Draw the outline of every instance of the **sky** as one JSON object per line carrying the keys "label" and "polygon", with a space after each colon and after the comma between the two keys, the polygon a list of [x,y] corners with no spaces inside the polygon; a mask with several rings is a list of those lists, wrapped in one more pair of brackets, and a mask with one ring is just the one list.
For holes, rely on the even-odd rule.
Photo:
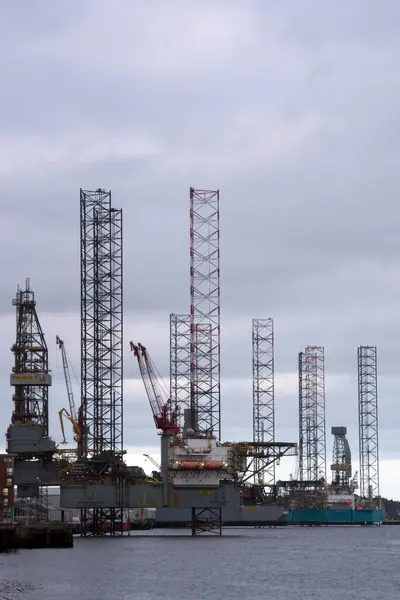
{"label": "sky", "polygon": [[[169,314],[189,311],[189,187],[220,189],[221,255],[221,390],[223,439],[252,439],[252,382],[251,319],[273,317],[275,330],[276,440],[294,442],[298,439],[297,354],[307,345],[325,346],[327,443],[329,462],[333,443],[330,427],[347,425],[355,471],[358,458],[357,405],[357,345],[378,346],[381,494],[400,500],[399,386],[398,359],[400,333],[399,284],[400,262],[398,180],[400,157],[400,75],[397,65],[400,47],[400,4],[395,0],[336,3],[299,0],[203,0],[199,2],[152,0],[71,0],[67,3],[16,0],[3,6],[0,25],[2,89],[0,97],[1,266],[0,289],[0,430],[5,431],[12,412],[12,391],[8,384],[12,365],[11,346],[15,337],[15,314],[12,302],[17,284],[30,277],[49,350],[53,381],[50,397],[51,435],[58,441],[62,440],[56,412],[68,405],[56,335],[63,337],[70,359],[79,379],[80,356],[79,189],[112,189],[113,205],[124,210],[124,319],[125,355],[124,436],[129,462],[152,468],[142,455],[159,456],[159,442],[137,367],[129,351],[129,339],[145,343],[164,378],[169,377]],[[278,467],[280,477],[296,471],[296,459],[288,458]]]}

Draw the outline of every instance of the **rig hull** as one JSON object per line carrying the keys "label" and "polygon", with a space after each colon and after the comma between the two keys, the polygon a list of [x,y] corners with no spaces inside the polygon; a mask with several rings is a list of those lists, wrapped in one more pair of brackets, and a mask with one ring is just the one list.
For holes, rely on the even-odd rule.
{"label": "rig hull", "polygon": [[360,510],[332,508],[323,509],[311,508],[296,508],[288,511],[285,522],[289,525],[340,525],[344,524],[349,525],[363,525],[382,524],[385,519],[385,511],[380,509],[370,510]]}
{"label": "rig hull", "polygon": [[[283,524],[285,520],[285,510],[280,506],[273,504],[269,505],[244,506],[238,507],[222,507],[222,521],[225,526],[272,525]],[[156,527],[178,527],[185,526],[191,519],[191,514],[190,509],[162,507],[156,509]]]}

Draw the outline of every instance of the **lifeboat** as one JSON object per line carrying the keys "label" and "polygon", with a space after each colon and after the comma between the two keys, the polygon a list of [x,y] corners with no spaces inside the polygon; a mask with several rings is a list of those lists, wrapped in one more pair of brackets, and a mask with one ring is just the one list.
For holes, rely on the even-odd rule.
{"label": "lifeboat", "polygon": [[201,468],[201,463],[198,461],[181,461],[177,464],[179,469],[190,470],[197,470]]}
{"label": "lifeboat", "polygon": [[224,463],[221,461],[206,461],[203,463],[203,467],[204,469],[215,470],[219,470],[223,468],[224,467]]}

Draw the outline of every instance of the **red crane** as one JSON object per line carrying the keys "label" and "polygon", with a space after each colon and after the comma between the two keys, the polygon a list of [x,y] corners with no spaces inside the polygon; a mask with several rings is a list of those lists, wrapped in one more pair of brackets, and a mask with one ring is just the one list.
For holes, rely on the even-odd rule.
{"label": "red crane", "polygon": [[130,341],[130,347],[138,362],[140,371],[149,401],[156,427],[166,434],[176,434],[180,432],[176,422],[176,413],[170,411],[170,400],[165,398],[165,396],[161,391],[157,375],[157,370],[145,347],[139,343],[137,345]]}

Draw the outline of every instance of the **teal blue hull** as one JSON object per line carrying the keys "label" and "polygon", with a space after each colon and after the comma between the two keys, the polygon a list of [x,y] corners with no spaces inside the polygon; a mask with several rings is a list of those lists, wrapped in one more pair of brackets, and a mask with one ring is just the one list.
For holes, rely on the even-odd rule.
{"label": "teal blue hull", "polygon": [[287,524],[299,525],[306,524],[365,524],[382,523],[385,518],[385,510],[364,510],[336,509],[332,508],[326,509],[297,508],[289,511],[286,517]]}

